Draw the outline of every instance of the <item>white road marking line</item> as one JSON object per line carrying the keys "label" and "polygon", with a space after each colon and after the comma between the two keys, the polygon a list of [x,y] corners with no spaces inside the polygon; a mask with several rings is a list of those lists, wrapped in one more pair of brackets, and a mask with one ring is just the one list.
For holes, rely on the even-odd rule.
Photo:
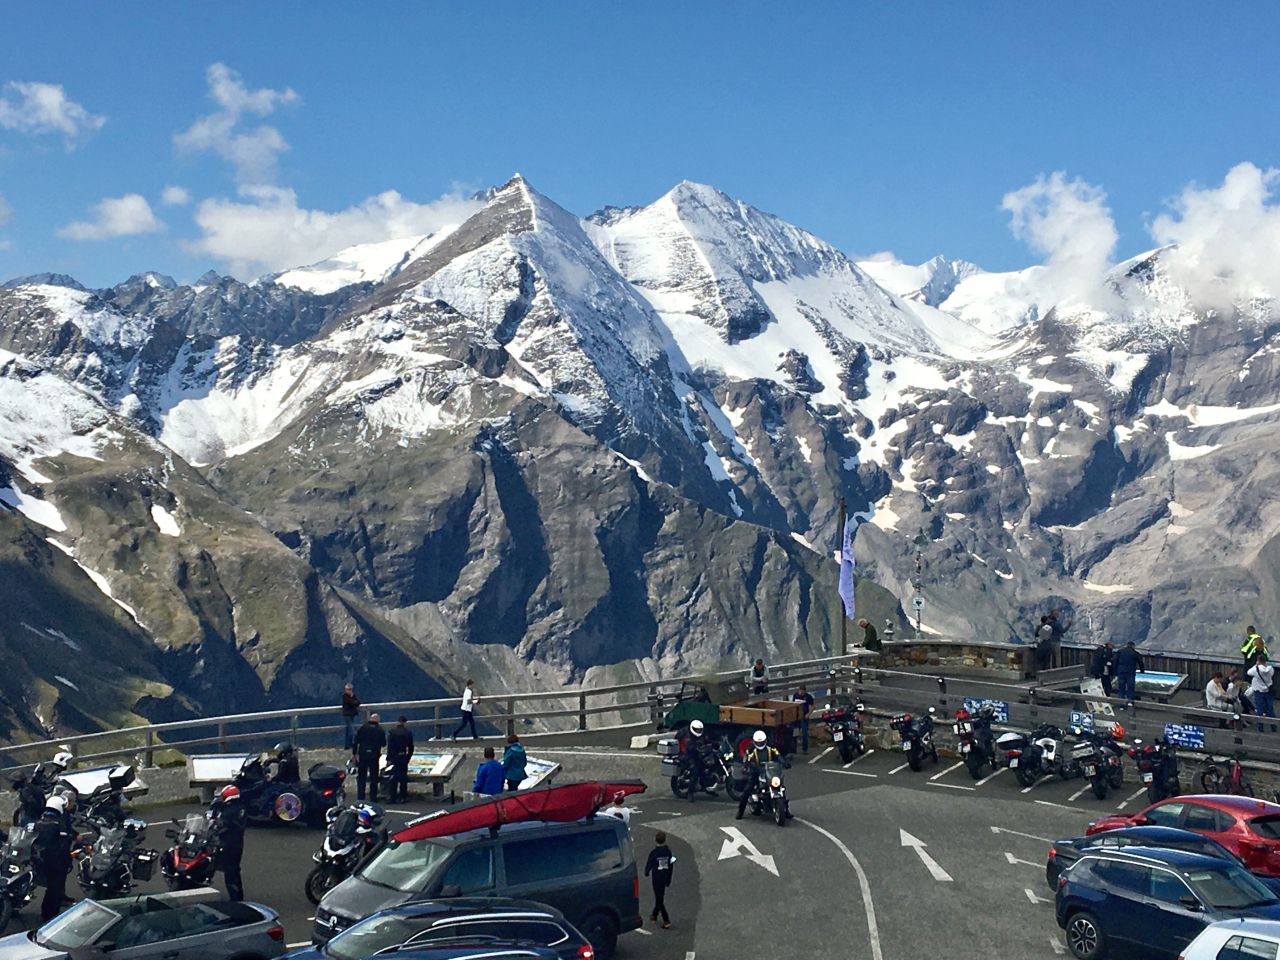
{"label": "white road marking line", "polygon": [[977,788],[971,786],[947,783],[935,782],[932,779],[926,783],[930,786],[955,789],[972,792]]}
{"label": "white road marking line", "polygon": [[310,941],[301,941],[299,942],[286,944],[286,949],[297,949],[306,946],[310,946]]}
{"label": "white road marking line", "polygon": [[1082,796],[1091,789],[1091,785],[1087,785],[1069,797],[1069,802],[1073,802]]}
{"label": "white road marking line", "polygon": [[1041,897],[1034,892],[1031,888],[1024,888],[1024,892],[1030,902],[1034,904],[1043,903],[1053,903],[1053,901],[1049,899]]}
{"label": "white road marking line", "polygon": [[[841,851],[853,868],[858,878],[861,894],[864,904],[872,960],[883,960],[883,956],[875,911],[868,878],[860,863],[847,846],[834,835],[825,829],[803,818],[795,817],[796,822],[811,828],[828,839]],[[693,953],[686,953],[686,960],[694,960]]]}
{"label": "white road marking line", "polygon": [[833,750],[835,747],[828,747],[823,750],[816,756],[807,761],[811,765],[815,764]]}
{"label": "white road marking line", "polygon": [[857,763],[876,752],[874,749],[869,749],[842,766],[844,769],[848,769],[852,765]]}
{"label": "white road marking line", "polygon": [[1059,955],[1063,955],[1068,952],[1066,947],[1055,937],[1050,936],[1049,938],[1049,943],[1055,954]]}
{"label": "white road marking line", "polygon": [[825,768],[822,772],[832,774],[849,775],[867,778],[878,778],[878,774],[873,774],[850,770]]}
{"label": "white road marking line", "polygon": [[1021,864],[1029,866],[1034,868],[1039,869],[1041,865],[1030,861],[1023,860],[1014,856],[1011,852],[1005,851],[1005,857],[1008,863],[1012,865]]}
{"label": "white road marking line", "polygon": [[891,775],[895,774],[906,768],[910,765],[908,763],[904,763],[888,772]]}
{"label": "white road marking line", "polygon": [[1146,793],[1147,788],[1144,786],[1117,806],[1116,810],[1121,810],[1134,800]]}
{"label": "white road marking line", "polygon": [[931,875],[937,882],[953,882],[953,878],[925,851],[925,843],[900,828],[900,842],[902,846],[912,848]]}
{"label": "white road marking line", "polygon": [[647,929],[643,927],[636,928],[635,932],[639,933],[643,935],[649,936],[653,935],[653,932]]}
{"label": "white road marking line", "polygon": [[1031,785],[1022,789],[1020,793],[1027,794],[1049,778],[1046,777],[1039,777]]}
{"label": "white road marking line", "polygon": [[1085,809],[1077,806],[1071,806],[1064,804],[1043,800],[1037,800],[1032,801],[1035,803],[1067,810],[1078,812]]}
{"label": "white road marking line", "polygon": [[999,767],[992,773],[978,781],[975,786],[980,787],[995,777],[1005,772],[1010,768],[1004,767]]}
{"label": "white road marking line", "polygon": [[960,761],[932,776],[929,780],[937,780],[949,773],[965,765],[964,762]]}
{"label": "white road marking line", "polygon": [[1048,838],[1042,837],[1037,835],[1033,835],[991,825],[990,829],[993,834],[998,834],[1003,833],[1048,843],[1054,842]]}
{"label": "white road marking line", "polygon": [[664,811],[659,810],[657,813],[664,816],[669,816],[678,817],[684,815],[680,812]]}

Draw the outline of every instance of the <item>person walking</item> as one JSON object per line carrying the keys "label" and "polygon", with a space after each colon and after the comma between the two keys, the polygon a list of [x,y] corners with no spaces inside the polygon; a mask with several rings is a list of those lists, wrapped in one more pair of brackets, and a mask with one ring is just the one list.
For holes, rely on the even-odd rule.
{"label": "person walking", "polygon": [[632,811],[625,804],[626,794],[621,791],[614,794],[611,804],[602,811],[603,815],[610,816],[620,820],[629,827],[629,822]]}
{"label": "person walking", "polygon": [[364,802],[366,795],[366,782],[369,782],[370,798],[374,803],[378,801],[379,762],[381,753],[387,742],[385,732],[381,729],[379,714],[373,712],[357,731],[353,740],[352,755],[357,759],[357,797],[360,802]]}
{"label": "person walking", "polygon": [[1115,657],[1115,669],[1117,684],[1117,693],[1120,698],[1128,701],[1131,706],[1136,697],[1136,674],[1143,671],[1144,667],[1141,657],[1137,650],[1133,641],[1129,641],[1123,649]]}
{"label": "person walking", "polygon": [[654,896],[654,906],[650,916],[651,922],[657,922],[660,915],[663,930],[671,927],[669,914],[665,906],[665,894],[672,881],[674,863],[676,859],[667,845],[667,834],[658,830],[655,835],[655,847],[651,850],[644,870],[645,876],[651,877]]}
{"label": "person walking", "polygon": [[479,739],[475,726],[474,715],[474,708],[478,698],[475,693],[474,685],[475,681],[468,678],[463,692],[460,705],[461,715],[461,722],[450,738],[455,741],[460,733],[469,726],[473,739]]}
{"label": "person walking", "polygon": [[[1264,717],[1275,718],[1275,701],[1272,692],[1275,670],[1267,661],[1266,653],[1257,653],[1254,665],[1246,672],[1250,679],[1250,693],[1255,711],[1260,719]],[[1265,724],[1258,722],[1258,731],[1263,732]],[[1273,722],[1270,727],[1273,732],[1277,731],[1277,725]]]}
{"label": "person walking", "polygon": [[857,624],[863,631],[863,636],[862,645],[866,650],[873,651],[878,651],[883,648],[875,626],[868,620],[864,618],[858,620]]}
{"label": "person walking", "polygon": [[762,694],[768,692],[769,679],[767,667],[764,662],[763,658],[757,658],[751,669],[750,674],[753,690],[753,694]]}
{"label": "person walking", "polygon": [[1106,697],[1112,697],[1112,682],[1114,671],[1116,653],[1112,642],[1108,640],[1095,650],[1090,663],[1090,677],[1100,680]]}
{"label": "person walking", "polygon": [[58,794],[49,798],[39,820],[35,824],[32,845],[32,856],[38,871],[42,875],[46,890],[41,905],[41,921],[48,922],[59,914],[66,899],[65,886],[72,864],[71,855],[73,832],[68,823],[66,799]]}
{"label": "person walking", "polygon": [[507,736],[507,744],[502,761],[503,773],[508,791],[514,791],[519,789],[521,784],[527,775],[527,759],[525,751],[514,733]]}
{"label": "person walking", "polygon": [[807,686],[802,684],[796,693],[792,695],[792,700],[801,703],[801,736],[802,752],[807,754],[809,746],[809,735],[810,713],[814,703],[814,697],[807,690]]}
{"label": "person walking", "polygon": [[344,727],[344,749],[351,749],[361,702],[354,692],[353,684],[349,682],[345,685],[342,697],[342,705],[341,709]]}
{"label": "person walking", "polygon": [[240,797],[240,790],[232,784],[222,788],[210,809],[217,846],[215,857],[215,866],[222,871],[228,899],[232,901],[243,901],[244,895],[241,868],[247,819],[247,812]]}
{"label": "person walking", "polygon": [[1244,662],[1243,670],[1247,673],[1256,663],[1256,657],[1260,653],[1270,656],[1264,640],[1258,633],[1254,625],[1249,625],[1246,629],[1246,640],[1240,649]]}
{"label": "person walking", "polygon": [[478,767],[472,789],[473,793],[481,795],[498,795],[502,793],[504,788],[504,767],[502,761],[495,759],[495,749],[491,746],[485,746],[483,753],[485,759]]}
{"label": "person walking", "polygon": [[406,802],[408,798],[408,767],[414,751],[414,738],[407,726],[407,717],[400,715],[396,724],[387,734],[387,761],[391,771],[391,793],[390,802]]}

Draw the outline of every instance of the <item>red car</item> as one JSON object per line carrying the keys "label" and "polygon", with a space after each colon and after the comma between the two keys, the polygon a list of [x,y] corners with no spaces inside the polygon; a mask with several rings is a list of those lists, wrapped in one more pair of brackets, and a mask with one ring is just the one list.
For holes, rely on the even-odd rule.
{"label": "red car", "polygon": [[1090,823],[1085,834],[1090,835],[1109,830],[1138,825],[1154,825],[1180,828],[1202,834],[1215,840],[1241,858],[1252,872],[1267,876],[1280,876],[1280,804],[1234,795],[1196,795],[1176,797],[1158,802],[1135,814],[1109,816]]}

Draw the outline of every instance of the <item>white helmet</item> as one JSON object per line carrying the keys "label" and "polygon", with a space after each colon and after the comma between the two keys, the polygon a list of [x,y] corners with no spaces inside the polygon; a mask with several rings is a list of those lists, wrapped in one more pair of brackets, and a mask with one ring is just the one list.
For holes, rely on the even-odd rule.
{"label": "white helmet", "polygon": [[66,802],[65,798],[59,795],[53,795],[46,801],[45,810],[52,811],[60,815],[64,814],[66,810]]}
{"label": "white helmet", "polygon": [[702,721],[695,719],[690,724],[689,730],[692,736],[697,737],[701,737],[704,732],[704,725]]}
{"label": "white helmet", "polygon": [[74,761],[74,756],[70,751],[63,750],[54,755],[52,762],[54,765],[64,770]]}
{"label": "white helmet", "polygon": [[762,730],[756,730],[753,735],[753,741],[756,746],[759,747],[766,745],[767,741],[767,734]]}

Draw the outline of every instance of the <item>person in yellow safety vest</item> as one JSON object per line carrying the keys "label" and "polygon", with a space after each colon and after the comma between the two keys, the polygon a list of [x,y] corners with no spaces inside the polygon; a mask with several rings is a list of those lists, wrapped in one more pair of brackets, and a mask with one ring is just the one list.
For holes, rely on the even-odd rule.
{"label": "person in yellow safety vest", "polygon": [[1254,665],[1257,654],[1262,653],[1269,657],[1270,654],[1263,639],[1257,632],[1253,625],[1249,625],[1246,630],[1246,639],[1240,650],[1245,662],[1245,671]]}

